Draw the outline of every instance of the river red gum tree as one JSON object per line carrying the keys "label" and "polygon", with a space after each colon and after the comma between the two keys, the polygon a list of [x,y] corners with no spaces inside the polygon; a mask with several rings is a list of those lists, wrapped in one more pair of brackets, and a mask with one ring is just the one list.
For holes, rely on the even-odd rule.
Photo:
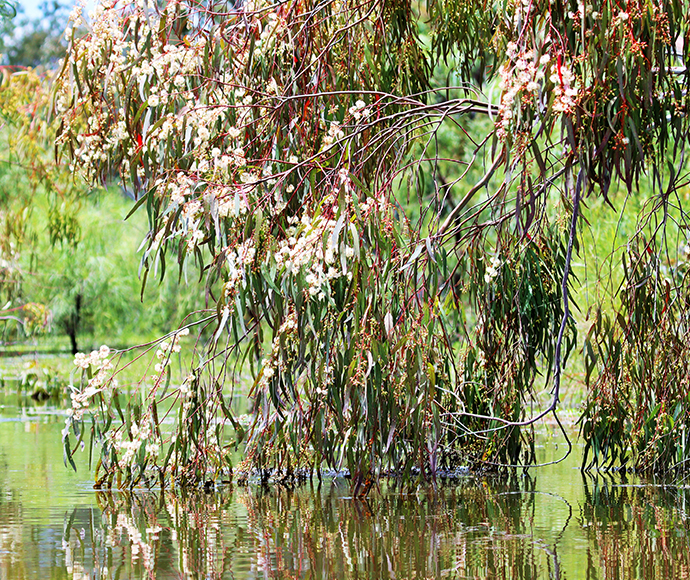
{"label": "river red gum tree", "polygon": [[[684,184],[688,76],[683,49],[688,33],[688,13],[683,1],[451,0],[239,2],[102,3],[91,16],[88,35],[78,37],[69,29],[70,45],[56,88],[55,107],[62,124],[57,143],[76,171],[92,182],[108,181],[116,174],[138,194],[137,209],[148,212],[150,230],[142,245],[143,280],[192,262],[206,282],[211,315],[189,317],[180,328],[197,330],[195,365],[176,388],[165,387],[171,351],[185,344],[175,333],[159,346],[157,372],[146,382],[146,395],[122,414],[109,355],[81,357],[85,375],[64,435],[82,436],[90,416],[93,439],[102,445],[99,479],[137,482],[153,469],[163,481],[199,482],[229,469],[228,448],[240,444],[247,460],[238,468],[291,477],[299,468],[348,467],[356,494],[367,492],[373,477],[387,470],[408,476],[417,468],[430,476],[460,464],[515,465],[535,462],[530,425],[548,412],[557,416],[562,368],[576,344],[572,297],[572,259],[579,246],[585,196],[609,197],[619,183],[632,192],[643,179],[655,204],[629,245],[626,275],[612,318],[594,308],[596,322],[584,341],[591,395],[582,424],[597,463],[633,456],[641,466],[645,438],[662,437],[653,466],[675,464],[689,408],[678,392],[652,390],[650,379],[629,369],[637,355],[658,368],[658,350],[639,353],[639,348],[683,331],[685,275],[664,276],[662,249],[671,219],[684,220],[683,207],[668,207]],[[251,368],[251,413],[239,417],[228,408],[227,399]],[[180,401],[173,435],[161,434],[159,403],[172,395]],[[680,406],[671,431],[663,431],[653,409],[660,399]],[[634,414],[619,394],[621,388],[642,401]],[[543,389],[551,394],[540,410],[535,399]],[[74,27],[84,24],[78,9],[72,19]]]}

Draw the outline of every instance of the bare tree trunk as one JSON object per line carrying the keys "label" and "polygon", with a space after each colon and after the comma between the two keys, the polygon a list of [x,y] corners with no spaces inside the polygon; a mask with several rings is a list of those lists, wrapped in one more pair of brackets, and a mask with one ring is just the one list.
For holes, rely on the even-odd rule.
{"label": "bare tree trunk", "polygon": [[80,314],[82,299],[81,293],[75,296],[75,310],[70,316],[65,325],[66,331],[70,339],[71,349],[72,354],[74,355],[78,352],[77,335],[80,319]]}

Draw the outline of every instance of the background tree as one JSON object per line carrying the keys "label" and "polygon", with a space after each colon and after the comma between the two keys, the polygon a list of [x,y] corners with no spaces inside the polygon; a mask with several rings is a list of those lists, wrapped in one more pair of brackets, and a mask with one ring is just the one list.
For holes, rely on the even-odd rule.
{"label": "background tree", "polygon": [[43,2],[39,7],[40,17],[31,19],[26,17],[21,6],[10,2],[4,2],[0,9],[8,15],[0,20],[2,30],[2,39],[0,39],[0,54],[3,54],[2,64],[6,65],[26,67],[43,67],[54,68],[60,59],[65,56],[66,43],[63,35],[68,21],[70,8],[57,0],[49,0]]}
{"label": "background tree", "polygon": [[[2,343],[15,345],[37,336],[66,336],[73,352],[107,336],[111,344],[125,345],[145,341],[176,326],[186,313],[204,307],[204,296],[192,282],[186,284],[172,278],[143,296],[138,279],[137,249],[146,221],[146,216],[135,216],[125,228],[122,220],[129,210],[128,198],[115,188],[109,191],[91,189],[81,181],[75,181],[69,169],[54,159],[54,143],[57,121],[51,114],[51,72],[0,66],[0,150],[0,294]],[[39,348],[60,347],[60,340],[40,343]],[[178,312],[181,303],[188,308],[183,315]]]}
{"label": "background tree", "polygon": [[[3,144],[3,154],[0,160],[0,214],[3,226],[0,238],[0,250],[3,267],[3,282],[0,289],[5,310],[14,313],[6,319],[11,323],[4,327],[4,339],[17,339],[15,322],[27,322],[20,329],[46,329],[49,319],[43,308],[24,310],[24,305],[37,302],[26,298],[23,290],[27,271],[31,271],[31,261],[39,232],[33,227],[32,213],[38,199],[44,196],[51,211],[51,218],[45,226],[51,239],[73,244],[78,242],[80,234],[74,215],[79,191],[66,170],[62,170],[51,158],[47,146],[54,137],[54,129],[48,120],[50,105],[50,90],[46,79],[30,71],[17,72],[2,66],[0,70],[2,77],[0,88],[0,138]],[[40,311],[43,315],[42,321],[33,320],[34,315]]]}
{"label": "background tree", "polygon": [[[582,429],[601,459],[620,457],[591,424],[601,422],[602,387],[616,394],[619,383],[649,385],[630,365],[636,352],[626,317],[646,317],[641,346],[662,331],[661,313],[676,334],[685,315],[685,277],[663,280],[662,259],[674,263],[668,236],[685,241],[680,193],[685,185],[684,151],[687,135],[687,12],[680,0],[598,0],[589,6],[568,1],[311,2],[310,1],[109,4],[96,8],[88,34],[73,35],[54,98],[61,123],[58,142],[76,170],[93,182],[106,181],[117,169],[149,216],[142,271],[164,275],[169,263],[195,264],[217,309],[211,338],[195,342],[196,362],[175,393],[181,405],[173,437],[160,433],[158,405],[169,397],[166,363],[180,335],[163,342],[145,404],[138,402],[122,417],[108,352],[79,359],[86,375],[67,426],[82,437],[84,416],[92,416],[92,440],[100,441],[103,481],[137,481],[154,465],[161,477],[193,483],[228,469],[228,435],[244,446],[247,466],[291,476],[297,467],[348,466],[356,495],[367,492],[374,476],[388,469],[409,477],[415,468],[433,477],[439,468],[458,464],[515,465],[534,461],[529,425],[558,407],[564,363],[575,346],[572,259],[580,244],[586,197],[616,203],[619,183],[630,193],[648,176],[650,208],[630,243],[623,288],[600,300],[620,311],[606,324],[598,312],[586,340],[588,378],[594,389]],[[643,415],[660,396],[680,402],[672,438],[662,439],[659,465],[668,466],[680,451],[678,425],[687,423],[689,408],[674,395],[644,391],[639,400]],[[253,370],[253,413],[242,423],[225,402],[245,366]],[[452,157],[443,149],[443,133],[455,129],[463,135]],[[631,348],[628,363],[609,355],[607,347],[620,354]],[[624,412],[610,418],[624,425],[633,418]],[[550,396],[540,411],[535,407],[543,390]]]}
{"label": "background tree", "polygon": [[11,32],[13,28],[13,19],[17,13],[17,9],[15,4],[6,0],[2,0],[0,3],[0,52],[4,53],[5,49],[5,42],[7,37]]}

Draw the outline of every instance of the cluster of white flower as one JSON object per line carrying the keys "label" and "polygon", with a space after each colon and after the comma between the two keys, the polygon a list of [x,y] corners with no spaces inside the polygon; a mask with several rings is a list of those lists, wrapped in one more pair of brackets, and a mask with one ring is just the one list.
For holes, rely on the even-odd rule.
{"label": "cluster of white flower", "polygon": [[[73,421],[79,421],[82,417],[85,410],[89,407],[90,401],[97,393],[101,392],[102,388],[107,383],[109,376],[109,372],[114,368],[109,358],[111,352],[108,346],[104,345],[98,350],[94,350],[90,354],[78,353],[75,355],[74,364],[78,367],[85,370],[91,368],[92,372],[92,377],[88,382],[84,388],[80,390],[73,386],[71,396],[72,407],[68,412],[65,429],[68,430]],[[67,431],[63,431],[64,436]]]}
{"label": "cluster of white flower", "polygon": [[193,199],[185,203],[182,208],[182,212],[178,223],[180,228],[172,235],[183,236],[187,238],[187,250],[191,253],[204,238],[206,234],[201,222],[203,218],[203,205],[201,200]]}
{"label": "cluster of white flower", "polygon": [[[122,13],[118,10],[114,10],[106,3],[97,3],[93,11],[89,13],[89,19],[91,23],[91,31],[89,42],[83,47],[87,54],[87,59],[92,62],[97,62],[101,54],[105,50],[124,59],[124,55],[130,47],[124,40],[122,29],[124,24]],[[75,10],[72,14],[74,20],[70,25],[75,27],[83,23],[80,10]],[[150,28],[144,20],[141,24],[143,34],[150,32]],[[115,64],[119,67],[124,64],[118,58]]]}
{"label": "cluster of white flower", "polygon": [[499,269],[502,264],[499,258],[496,256],[491,259],[491,265],[486,268],[484,278],[485,282],[489,283],[495,278],[499,275]]}
{"label": "cluster of white flower", "polygon": [[[304,272],[310,295],[322,300],[328,290],[327,281],[351,275],[343,265],[344,261],[354,256],[353,248],[336,239],[334,235],[337,224],[336,220],[324,218],[320,216],[311,219],[304,214],[298,225],[291,225],[287,231],[287,238],[281,241],[274,257],[277,265],[288,274]],[[342,259],[336,261],[342,255]]]}
{"label": "cluster of white flower", "polygon": [[[175,176],[166,182],[159,180],[158,184],[162,195],[169,197],[171,206],[183,208],[178,218],[177,212],[169,212],[167,216],[169,234],[167,239],[179,238],[186,239],[188,252],[192,252],[206,236],[205,225],[203,221],[208,212],[213,219],[232,217],[236,218],[246,214],[248,207],[247,194],[248,186],[244,185],[231,186],[222,184],[209,184],[201,180],[196,180],[182,172],[178,172]],[[156,254],[163,240],[162,236],[152,243],[147,254]],[[161,227],[161,232],[167,229]]]}
{"label": "cluster of white flower", "polygon": [[[132,73],[138,77],[144,76],[149,77],[154,74],[159,78],[168,80],[168,87],[174,87],[179,90],[186,88],[186,77],[196,72],[202,64],[201,54],[202,42],[199,38],[195,44],[188,45],[195,47],[191,50],[187,45],[176,45],[166,44],[161,47],[157,45],[150,61],[146,61],[139,66],[133,68]],[[149,107],[167,103],[167,93],[164,86],[161,90],[154,84],[155,89],[150,93],[148,101]],[[154,95],[158,97],[158,103],[152,103],[150,98]]]}
{"label": "cluster of white flower", "polygon": [[370,115],[371,111],[367,107],[365,102],[361,100],[357,100],[355,104],[349,108],[349,113],[356,122],[357,122],[363,119],[366,120]]}
{"label": "cluster of white flower", "polygon": [[[193,139],[194,147],[198,150],[202,150],[209,149],[212,135],[216,132],[214,127],[219,119],[227,112],[221,107],[195,106],[188,111],[185,116],[186,126],[195,129],[196,135]],[[195,163],[192,165],[191,170],[202,172],[206,171],[210,168],[209,159],[198,157]]]}
{"label": "cluster of white flower", "polygon": [[219,147],[214,147],[211,151],[211,156],[214,174],[216,178],[228,177],[230,175],[229,171],[234,168],[241,168],[246,166],[246,162],[245,151],[239,146],[224,153]]}
{"label": "cluster of white flower", "polygon": [[237,218],[246,214],[249,208],[247,201],[247,194],[244,187],[232,187],[225,185],[208,187],[204,194],[206,200],[207,199],[212,218]]}
{"label": "cluster of white flower", "polygon": [[256,249],[254,244],[254,240],[250,238],[233,249],[228,249],[226,256],[226,264],[228,272],[227,276],[227,280],[224,286],[224,292],[226,297],[232,297],[238,285],[244,281],[247,267],[251,266],[254,262],[256,254]]}
{"label": "cluster of white flower", "polygon": [[578,92],[574,85],[576,80],[574,75],[568,67],[558,62],[552,64],[550,80],[554,85],[554,93],[555,97],[553,105],[553,110],[567,114],[571,113],[576,103],[575,98]]}
{"label": "cluster of white flower", "polygon": [[[79,145],[75,152],[75,158],[78,159],[81,166],[88,166],[93,163],[107,160],[107,151],[102,136],[96,132],[89,134],[78,135],[77,140]],[[74,170],[75,166],[71,163],[70,170]]]}
{"label": "cluster of white flower", "polygon": [[363,216],[369,216],[373,212],[377,211],[383,214],[390,209],[390,205],[387,196],[383,195],[378,197],[374,196],[370,197],[359,203],[359,209]]}
{"label": "cluster of white flower", "polygon": [[132,465],[143,444],[145,453],[147,458],[155,460],[158,456],[160,450],[160,446],[156,437],[152,436],[151,427],[151,417],[146,413],[138,423],[134,422],[131,423],[129,437],[123,436],[123,428],[114,429],[108,432],[105,437],[110,443],[119,453],[118,464],[123,470]]}
{"label": "cluster of white flower", "polygon": [[292,308],[290,308],[286,317],[284,321],[281,325],[279,329],[279,334],[283,335],[294,334],[297,330],[297,315],[296,311],[293,306]]}
{"label": "cluster of white flower", "polygon": [[171,354],[181,352],[180,338],[189,334],[189,328],[184,328],[173,334],[171,341],[162,341],[159,345],[156,356],[161,362],[157,363],[155,366],[155,372],[159,375],[164,372],[167,367],[170,363]]}
{"label": "cluster of white flower", "polygon": [[[197,182],[184,173],[178,172],[173,178],[168,181],[164,190],[167,195],[169,196],[171,203],[178,206],[184,204],[188,196],[191,196],[194,192],[196,188]],[[157,184],[159,186],[163,185],[163,180],[159,180]]]}
{"label": "cluster of white flower", "polygon": [[70,40],[73,32],[74,28],[78,28],[84,25],[83,15],[83,11],[85,6],[85,0],[80,0],[75,4],[71,13],[68,20],[68,26],[65,31],[64,36],[65,40]]}
{"label": "cluster of white flower", "polygon": [[261,386],[265,386],[270,382],[277,372],[284,371],[286,363],[285,359],[285,355],[281,346],[281,340],[287,345],[289,337],[297,333],[297,314],[293,305],[289,310],[274,339],[269,350],[263,360]]}
{"label": "cluster of white flower", "polygon": [[507,47],[506,54],[509,60],[499,69],[500,79],[499,87],[502,93],[499,111],[498,133],[500,137],[504,137],[513,123],[515,111],[524,105],[533,103],[538,96],[546,75],[553,86],[554,101],[553,106],[554,111],[568,114],[572,112],[578,92],[575,86],[576,79],[573,73],[561,60],[560,56],[554,59],[549,53],[541,54],[536,50],[519,51],[516,43],[510,42]]}
{"label": "cluster of white flower", "polygon": [[327,135],[323,139],[323,147],[329,147],[335,142],[342,140],[345,136],[344,132],[337,121],[332,121],[330,124]]}
{"label": "cluster of white flower", "polygon": [[523,101],[532,102],[539,92],[541,82],[545,75],[545,68],[551,57],[547,54],[539,56],[535,50],[519,52],[517,45],[513,42],[509,42],[506,53],[509,59],[501,68],[499,72],[501,78],[499,86],[502,92],[501,102],[499,108],[499,134],[504,135],[512,123],[517,98],[517,104],[518,108],[522,105]]}
{"label": "cluster of white flower", "polygon": [[88,410],[93,397],[103,391],[104,386],[108,384],[113,387],[117,387],[117,381],[110,377],[110,371],[114,368],[110,359],[111,349],[104,344],[99,350],[94,350],[89,354],[79,353],[75,354],[74,365],[85,371],[91,369],[91,378],[84,387],[80,389],[70,384],[71,394],[71,406],[67,411],[67,415],[65,419],[65,425],[61,432],[63,440],[67,438],[72,427],[82,421],[84,413]]}
{"label": "cluster of white flower", "polygon": [[129,137],[129,134],[126,123],[122,117],[124,116],[124,112],[121,108],[118,112],[120,119],[113,125],[112,130],[107,136],[103,147],[108,150],[112,150]]}

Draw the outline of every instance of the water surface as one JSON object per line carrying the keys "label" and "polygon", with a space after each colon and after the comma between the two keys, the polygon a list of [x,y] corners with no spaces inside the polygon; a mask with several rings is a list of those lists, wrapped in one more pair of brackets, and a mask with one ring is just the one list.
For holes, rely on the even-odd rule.
{"label": "water surface", "polygon": [[[82,456],[77,474],[63,467],[60,437],[64,417],[59,410],[14,396],[4,396],[0,410],[0,579],[100,579],[155,578],[252,579],[256,578],[363,579],[495,579],[690,578],[690,546],[687,511],[690,498],[689,488],[615,476],[583,477],[578,470],[578,452],[563,463],[507,478],[466,478],[458,484],[404,489],[386,482],[365,501],[351,498],[347,480],[330,480],[293,489],[228,486],[214,493],[96,492]],[[542,461],[558,457],[562,451],[546,431],[540,453]]]}

